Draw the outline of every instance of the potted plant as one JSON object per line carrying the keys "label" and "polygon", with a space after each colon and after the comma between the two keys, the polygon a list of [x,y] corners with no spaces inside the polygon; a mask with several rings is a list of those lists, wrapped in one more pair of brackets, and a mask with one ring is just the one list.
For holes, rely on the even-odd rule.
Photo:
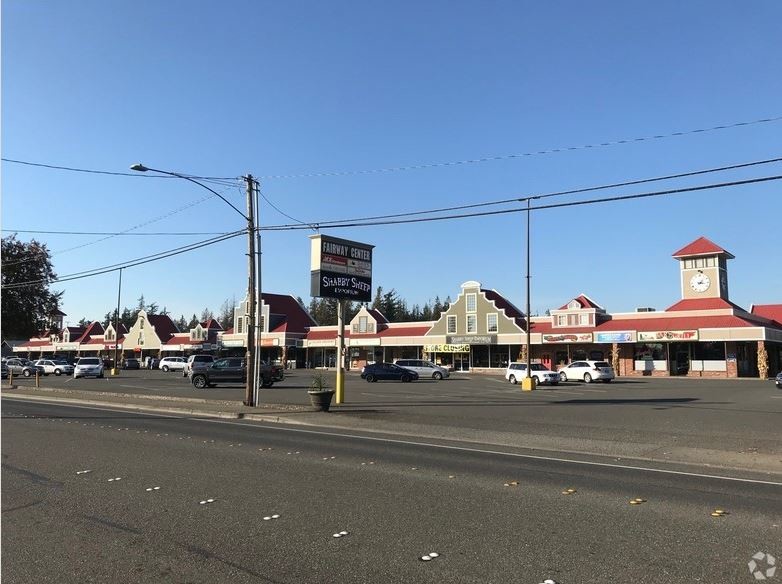
{"label": "potted plant", "polygon": [[313,408],[317,411],[328,412],[335,391],[328,388],[327,380],[322,372],[317,372],[313,377],[308,392]]}

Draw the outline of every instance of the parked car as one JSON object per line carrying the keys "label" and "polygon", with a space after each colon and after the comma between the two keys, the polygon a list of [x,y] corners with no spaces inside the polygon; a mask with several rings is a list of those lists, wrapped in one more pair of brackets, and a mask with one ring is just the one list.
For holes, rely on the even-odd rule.
{"label": "parked car", "polygon": [[399,366],[416,372],[420,378],[431,378],[437,380],[450,377],[450,373],[446,368],[439,366],[430,361],[414,359],[401,359],[395,361],[395,364]]}
{"label": "parked car", "polygon": [[62,375],[64,373],[68,375],[74,372],[74,367],[65,361],[63,360],[55,360],[43,359],[35,362],[35,365],[42,367],[46,375],[51,374],[58,376]]}
{"label": "parked car", "polygon": [[284,369],[282,365],[277,364],[273,364],[266,362],[262,363],[262,367],[268,367],[271,373],[272,381],[278,382],[284,380]]}
{"label": "parked car", "polygon": [[589,360],[585,361],[577,361],[570,364],[559,370],[560,381],[578,380],[582,380],[586,383],[590,383],[594,380],[599,380],[607,383],[614,379],[615,375],[613,367],[607,361],[596,361]]}
{"label": "parked car", "polygon": [[164,372],[180,370],[178,371],[184,370],[186,363],[186,359],[183,357],[163,357],[159,363],[159,369]]}
{"label": "parked car", "polygon": [[776,375],[775,380],[776,387],[779,389],[782,389],[782,371],[781,371]]}
{"label": "parked car", "polygon": [[46,375],[44,368],[41,366],[37,366],[32,362],[26,359],[18,358],[13,358],[6,360],[6,365],[10,373],[15,376],[21,375],[28,378],[38,372],[39,375]]}
{"label": "parked car", "polygon": [[99,378],[104,378],[104,368],[102,360],[96,357],[81,357],[75,367],[73,374],[74,379],[82,377],[93,376]]}
{"label": "parked car", "polygon": [[213,363],[215,360],[212,355],[192,355],[188,357],[185,367],[183,369],[183,377],[188,377],[195,370],[204,369]]}
{"label": "parked car", "polygon": [[140,369],[141,365],[139,360],[134,358],[126,358],[123,363],[123,368],[127,370],[132,369]]}
{"label": "parked car", "polygon": [[418,373],[395,364],[389,363],[375,363],[367,365],[362,369],[361,378],[369,382],[375,382],[379,380],[395,380],[405,382],[410,382],[419,378]]}
{"label": "parked car", "polygon": [[[215,387],[218,383],[235,382],[246,382],[247,378],[247,369],[245,360],[237,357],[217,359],[205,367],[196,367],[192,372],[190,376],[191,382],[196,389],[203,389],[209,387]],[[265,364],[261,368],[261,387],[266,388],[271,387],[274,383],[271,373],[271,368]]]}
{"label": "parked car", "polygon": [[0,379],[7,379],[9,375],[9,370],[4,360],[0,366]]}
{"label": "parked car", "polygon": [[[557,385],[561,376],[557,373],[548,369],[543,365],[539,363],[531,363],[530,368],[532,377],[536,379],[537,384],[544,384]],[[528,377],[526,370],[527,366],[526,363],[514,362],[508,365],[505,373],[505,377],[510,383],[515,384],[522,379]]]}

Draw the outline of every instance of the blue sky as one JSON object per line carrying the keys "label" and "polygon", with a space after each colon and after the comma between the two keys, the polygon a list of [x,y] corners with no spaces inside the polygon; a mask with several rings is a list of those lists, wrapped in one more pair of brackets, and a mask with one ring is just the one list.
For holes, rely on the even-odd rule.
{"label": "blue sky", "polygon": [[[782,156],[781,121],[605,147],[418,170],[326,176],[300,176],[331,171],[355,172],[523,153],[657,135],[782,115],[782,5],[777,2],[708,2],[602,3],[440,2],[84,1],[9,0],[2,3],[2,153],[5,158],[64,166],[125,172],[132,163],[204,176],[235,177],[248,173],[261,177],[263,194],[279,209],[304,223],[407,212],[512,198]],[[532,242],[533,312],[557,307],[582,291],[611,311],[629,311],[640,305],[665,308],[680,298],[678,267],[669,254],[703,234],[732,252],[729,289],[737,304],[782,302],[782,263],[779,250],[780,182],[659,198],[534,212]],[[432,223],[322,231],[375,245],[373,284],[395,289],[412,304],[458,294],[462,281],[476,280],[524,306],[524,216],[514,214]],[[186,181],[64,172],[2,163],[2,230],[121,231],[167,214],[209,194]],[[246,282],[245,239],[241,238],[123,272],[122,304],[132,306],[141,294],[177,315],[218,309],[228,297],[242,297]],[[206,236],[116,237],[69,251],[62,250],[97,241],[95,236],[36,235],[50,246],[59,276],[111,264],[201,240]],[[274,231],[263,234],[263,290],[309,298],[309,231]],[[139,232],[222,232],[242,228],[240,216],[214,197],[134,231]],[[69,319],[100,318],[116,304],[117,273],[55,285],[64,291],[63,308]],[[777,164],[665,183],[683,186],[782,174]],[[265,227],[291,221],[262,200],[261,222]],[[241,188],[212,185],[238,207],[244,204]],[[605,192],[624,195],[663,187],[660,183]]]}

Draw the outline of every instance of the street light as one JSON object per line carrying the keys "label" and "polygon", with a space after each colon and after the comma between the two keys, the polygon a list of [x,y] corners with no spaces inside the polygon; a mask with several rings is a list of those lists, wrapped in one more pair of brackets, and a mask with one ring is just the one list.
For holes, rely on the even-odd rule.
{"label": "street light", "polygon": [[241,216],[247,223],[248,245],[248,312],[246,361],[247,367],[247,378],[244,405],[255,406],[255,386],[257,382],[255,375],[255,335],[256,289],[256,272],[254,202],[253,200],[254,180],[250,174],[242,178],[246,181],[247,205],[247,213],[245,214],[219,193],[210,187],[191,177],[179,173],[147,167],[137,162],[129,168],[134,171],[143,172],[150,171],[183,179],[193,183],[217,196]]}

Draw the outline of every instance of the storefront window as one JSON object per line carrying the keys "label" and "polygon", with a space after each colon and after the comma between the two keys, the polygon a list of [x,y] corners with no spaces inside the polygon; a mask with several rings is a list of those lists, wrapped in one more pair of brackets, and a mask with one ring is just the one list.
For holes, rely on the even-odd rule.
{"label": "storefront window", "polygon": [[600,361],[604,360],[604,353],[603,351],[593,350],[595,351],[590,351],[589,355],[589,359],[591,360]]}
{"label": "storefront window", "polygon": [[698,360],[725,360],[725,343],[721,341],[716,342],[701,342],[693,344],[693,359]]}
{"label": "storefront window", "polygon": [[634,348],[634,360],[638,361],[641,360],[667,360],[665,345],[661,343],[637,343]]}
{"label": "storefront window", "polygon": [[567,351],[556,351],[555,356],[555,363],[558,365],[566,365],[568,362],[568,356]]}
{"label": "storefront window", "polygon": [[472,367],[489,367],[489,347],[486,345],[476,345],[471,347],[472,353]]}
{"label": "storefront window", "polygon": [[509,360],[509,346],[505,345],[497,345],[495,346],[490,346],[490,357],[491,367],[496,368],[506,368]]}
{"label": "storefront window", "polygon": [[573,349],[571,357],[571,361],[580,361],[587,360],[587,351],[583,349]]}

